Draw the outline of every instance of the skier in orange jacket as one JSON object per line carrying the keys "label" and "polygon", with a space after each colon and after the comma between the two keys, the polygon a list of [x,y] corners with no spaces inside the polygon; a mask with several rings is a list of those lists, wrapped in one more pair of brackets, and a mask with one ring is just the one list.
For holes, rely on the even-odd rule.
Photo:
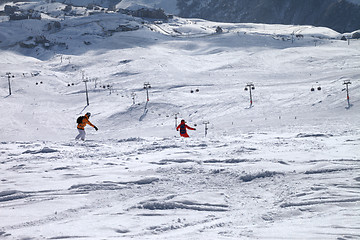
{"label": "skier in orange jacket", "polygon": [[180,136],[187,138],[190,136],[187,133],[186,129],[193,130],[197,130],[194,128],[190,127],[187,125],[186,124],[185,120],[181,120],[181,123],[177,126],[176,130],[179,131],[180,128]]}
{"label": "skier in orange jacket", "polygon": [[95,128],[96,131],[98,131],[98,128],[89,121],[89,117],[91,116],[91,113],[87,112],[82,118],[81,122],[78,122],[77,128],[79,132],[75,139],[76,140],[80,139],[84,141],[85,139],[85,135],[86,135],[85,131],[85,127],[87,124]]}

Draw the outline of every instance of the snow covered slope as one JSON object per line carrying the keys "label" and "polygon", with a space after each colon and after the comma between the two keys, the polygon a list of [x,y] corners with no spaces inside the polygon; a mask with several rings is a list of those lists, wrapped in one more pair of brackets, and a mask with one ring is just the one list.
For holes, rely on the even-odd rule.
{"label": "snow covered slope", "polygon": [[[4,21],[0,23],[0,116],[0,168],[2,173],[0,195],[0,236],[5,239],[108,239],[112,238],[137,239],[354,239],[359,237],[359,160],[360,129],[358,124],[360,99],[359,84],[360,41],[340,41],[341,35],[329,29],[306,26],[216,23],[197,19],[173,18],[164,24],[117,13],[88,13],[84,16],[69,16],[56,18],[54,13],[42,13],[52,18],[41,20]],[[76,142],[76,118],[87,112],[92,112],[91,120],[100,130],[86,127],[87,141]],[[189,132],[191,139],[180,139],[175,127],[181,118],[197,130]],[[243,91],[250,82],[256,87],[252,91],[253,104],[250,108],[249,91]],[[350,107],[347,102],[344,81],[349,81]],[[84,80],[87,80],[89,103],[87,107]],[[144,83],[150,83],[148,103]],[[6,73],[10,73],[11,94]],[[76,8],[75,13],[82,14],[82,8]]]}
{"label": "snow covered slope", "polygon": [[144,0],[122,0],[115,6],[118,8],[134,10],[145,7],[148,8],[160,8],[164,9],[165,12],[169,14],[178,14],[179,11],[176,4],[177,4],[177,0],[150,0],[152,1]]}

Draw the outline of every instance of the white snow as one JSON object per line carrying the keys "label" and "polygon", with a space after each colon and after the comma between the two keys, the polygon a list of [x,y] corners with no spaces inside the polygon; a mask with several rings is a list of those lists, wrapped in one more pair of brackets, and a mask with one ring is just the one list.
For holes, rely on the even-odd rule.
{"label": "white snow", "polygon": [[156,9],[160,8],[164,10],[167,13],[172,14],[176,14],[180,13],[176,5],[178,1],[174,0],[154,0],[150,1],[146,0],[123,0],[116,4],[117,9],[118,8],[133,10],[137,10],[145,7],[146,8],[152,8]]}
{"label": "white snow", "polygon": [[[167,23],[157,24],[117,13],[70,17],[60,21],[61,29],[47,29],[49,20],[4,21],[0,23],[0,171],[0,238],[5,239],[321,239],[359,239],[360,168],[359,85],[360,40],[340,41],[341,35],[329,29],[304,26],[217,23],[195,19],[174,18]],[[100,131],[87,126],[86,142],[76,141],[76,117],[92,112],[90,120]],[[181,139],[175,128],[175,115],[197,129],[189,132],[190,139]],[[21,47],[19,43],[36,44],[36,36],[44,36],[49,42],[48,49],[40,43],[34,48]],[[250,81],[256,87],[252,92],[253,106],[249,108],[249,91],[243,90]],[[350,108],[346,99],[344,80],[349,80]],[[81,73],[87,81],[90,105],[86,106],[85,86]],[[120,26],[130,27],[135,31],[115,31]],[[150,85],[148,103],[144,86],[147,81]],[[12,74],[10,96],[7,74]],[[223,30],[222,35],[214,32],[219,25]],[[205,138],[205,121],[209,121],[207,134]]]}

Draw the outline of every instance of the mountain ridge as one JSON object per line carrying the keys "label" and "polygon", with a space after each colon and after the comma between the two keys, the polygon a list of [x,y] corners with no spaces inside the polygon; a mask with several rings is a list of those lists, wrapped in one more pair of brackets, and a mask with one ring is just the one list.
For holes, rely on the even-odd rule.
{"label": "mountain ridge", "polygon": [[[352,32],[360,29],[360,1],[356,0],[306,0],[302,1],[290,0],[191,0],[94,0],[90,3],[85,0],[73,0],[69,1],[61,0],[52,0],[60,3],[69,4],[76,6],[83,6],[96,5],[107,8],[118,9],[125,8],[125,9],[154,8],[162,8],[167,14],[171,14],[186,18],[199,18],[211,21],[221,22],[242,23],[256,23],[275,24],[298,25],[309,25],[327,27],[341,33]],[[15,1],[0,0],[0,4],[7,4]],[[27,2],[41,2],[33,0]]]}
{"label": "mountain ridge", "polygon": [[200,18],[212,21],[225,22],[250,22],[257,23],[280,24],[305,25],[321,26],[328,27],[341,33],[354,31],[360,29],[360,23],[358,20],[360,17],[360,7],[352,2],[341,0],[342,1],[330,0],[306,0],[302,1],[290,0],[221,0],[217,1],[211,0],[195,0],[191,1],[185,0],[178,0],[177,5],[179,9],[179,16],[184,17]]}

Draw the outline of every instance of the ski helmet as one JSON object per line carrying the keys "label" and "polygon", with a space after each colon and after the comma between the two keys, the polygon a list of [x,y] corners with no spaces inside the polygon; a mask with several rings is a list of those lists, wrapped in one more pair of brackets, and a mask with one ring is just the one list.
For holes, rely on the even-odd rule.
{"label": "ski helmet", "polygon": [[85,115],[89,117],[91,116],[91,113],[89,112],[88,111]]}

